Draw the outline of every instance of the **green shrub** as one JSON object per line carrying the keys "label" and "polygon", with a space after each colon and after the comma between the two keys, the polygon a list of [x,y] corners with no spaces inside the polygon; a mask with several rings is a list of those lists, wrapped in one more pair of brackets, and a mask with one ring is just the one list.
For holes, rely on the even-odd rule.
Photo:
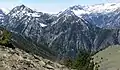
{"label": "green shrub", "polygon": [[80,51],[77,57],[74,62],[73,67],[74,68],[78,70],[94,70],[94,65],[93,58],[91,58],[91,54],[89,52],[85,51]]}
{"label": "green shrub", "polygon": [[11,37],[11,33],[6,30],[3,30],[3,33],[1,37],[0,38],[0,43],[1,45],[5,45],[9,44],[9,42]]}

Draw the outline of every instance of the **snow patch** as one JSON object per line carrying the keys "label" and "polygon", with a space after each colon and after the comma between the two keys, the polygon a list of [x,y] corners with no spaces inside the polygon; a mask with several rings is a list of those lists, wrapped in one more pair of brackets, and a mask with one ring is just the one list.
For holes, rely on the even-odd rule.
{"label": "snow patch", "polygon": [[27,13],[28,16],[36,17],[40,17],[41,16],[37,13]]}
{"label": "snow patch", "polygon": [[22,13],[26,13],[26,11],[22,11]]}
{"label": "snow patch", "polygon": [[74,15],[80,16],[82,14],[89,14],[90,12],[89,11],[81,10],[71,10],[76,14]]}
{"label": "snow patch", "polygon": [[43,27],[44,27],[48,26],[42,23],[39,24]]}

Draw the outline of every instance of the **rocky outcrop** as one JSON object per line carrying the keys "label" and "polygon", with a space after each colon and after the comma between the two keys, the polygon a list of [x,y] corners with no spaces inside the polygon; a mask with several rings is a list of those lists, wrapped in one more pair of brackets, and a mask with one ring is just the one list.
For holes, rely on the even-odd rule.
{"label": "rocky outcrop", "polygon": [[45,59],[36,55],[34,55],[27,53],[24,51],[17,48],[13,49],[8,47],[2,46],[0,44],[0,70],[69,70],[69,69],[65,67],[66,66],[60,64],[56,62],[51,61],[47,59]]}

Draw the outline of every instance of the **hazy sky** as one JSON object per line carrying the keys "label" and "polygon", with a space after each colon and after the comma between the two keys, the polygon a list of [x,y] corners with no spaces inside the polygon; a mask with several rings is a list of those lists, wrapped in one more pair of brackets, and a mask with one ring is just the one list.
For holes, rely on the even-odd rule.
{"label": "hazy sky", "polygon": [[19,5],[23,4],[26,5],[26,6],[38,11],[44,12],[55,13],[65,9],[69,7],[75,5],[79,5],[77,4],[81,5],[85,5],[96,4],[104,3],[113,2],[119,2],[120,0],[0,0],[0,8],[5,9],[3,8],[7,9],[11,9],[16,6]]}

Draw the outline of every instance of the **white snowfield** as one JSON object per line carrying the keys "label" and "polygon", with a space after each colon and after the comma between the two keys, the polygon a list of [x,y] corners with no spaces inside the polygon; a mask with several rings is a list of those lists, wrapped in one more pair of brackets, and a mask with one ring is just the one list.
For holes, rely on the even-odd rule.
{"label": "white snowfield", "polygon": [[103,4],[89,5],[83,6],[79,5],[73,6],[72,10],[71,7],[66,10],[70,10],[74,12],[75,14],[75,15],[79,16],[83,14],[87,14],[96,13],[100,13],[104,14],[116,11],[117,10],[120,8],[120,3],[106,3],[108,4]]}

